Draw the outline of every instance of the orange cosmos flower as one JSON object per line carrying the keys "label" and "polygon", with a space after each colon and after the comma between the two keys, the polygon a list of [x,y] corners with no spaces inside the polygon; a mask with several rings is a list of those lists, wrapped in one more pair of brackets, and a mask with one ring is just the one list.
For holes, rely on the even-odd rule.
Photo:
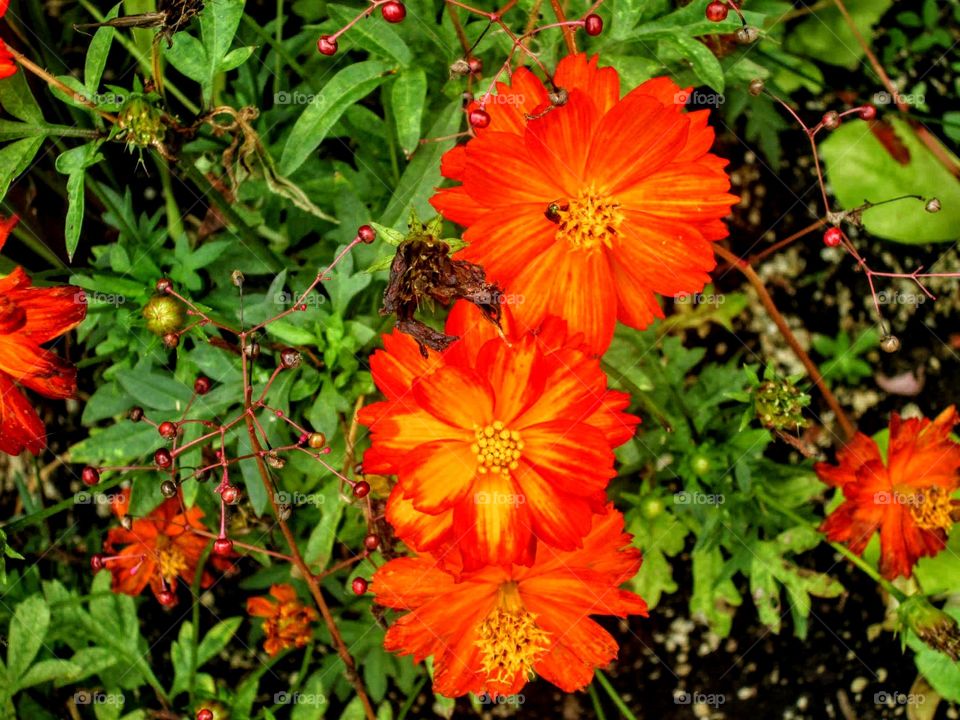
{"label": "orange cosmos flower", "polygon": [[[109,557],[95,556],[91,564],[95,570],[105,567],[112,573],[112,588],[113,592],[137,596],[149,585],[155,596],[163,605],[171,606],[177,603],[176,589],[178,578],[189,585],[193,582],[201,556],[209,540],[191,531],[190,528],[207,531],[201,520],[204,514],[197,506],[184,511],[177,497],[166,500],[146,517],[134,519],[129,530],[119,527],[110,529],[104,546],[107,551],[118,554]],[[127,513],[129,490],[124,490],[113,503],[113,511],[122,519]],[[223,571],[233,566],[227,558],[212,556],[212,563]],[[201,583],[206,588],[212,583],[212,576],[205,571]]]}
{"label": "orange cosmos flower", "polygon": [[398,483],[387,505],[387,517],[400,537],[417,550],[433,550],[459,543],[465,568],[473,569],[491,563],[532,564],[537,541],[568,551],[578,546],[589,529],[592,515],[604,510],[606,484],[615,474],[613,448],[629,440],[639,419],[624,412],[630,400],[626,394],[607,389],[607,381],[598,361],[582,349],[579,338],[567,338],[565,324],[553,319],[537,332],[515,333],[508,341],[497,336],[494,326],[469,304],[458,302],[447,321],[446,333],[461,337],[444,353],[422,358],[413,339],[396,332],[384,338],[385,349],[371,358],[372,376],[387,400],[363,408],[358,420],[371,429],[372,445],[363,458],[364,472],[398,475]]}
{"label": "orange cosmos flower", "polygon": [[386,632],[385,647],[400,654],[413,654],[415,662],[434,656],[434,690],[452,698],[469,692],[494,696],[516,694],[536,673],[569,693],[590,683],[595,670],[616,659],[618,644],[590,615],[647,615],[647,605],[638,595],[618,588],[638,571],[641,561],[639,550],[630,546],[631,536],[623,533],[623,517],[609,505],[603,515],[594,516],[593,526],[580,548],[569,552],[542,547],[533,566],[488,566],[458,574],[459,554],[455,551],[442,561],[431,553],[390,561],[374,573],[372,587],[378,604],[409,612],[398,619]]}
{"label": "orange cosmos flower", "polygon": [[921,556],[934,556],[943,549],[960,503],[952,497],[960,486],[960,445],[950,439],[951,430],[960,420],[955,407],[950,406],[931,422],[927,418],[902,420],[895,412],[890,419],[887,458],[885,463],[876,442],[859,432],[852,442],[837,453],[838,466],[818,462],[814,467],[821,480],[841,490],[845,501],[825,520],[821,528],[831,541],[844,542],[857,554],[862,553],[875,532],[879,531],[881,544],[880,571],[888,580],[900,576],[910,577],[913,567]]}
{"label": "orange cosmos flower", "polygon": [[4,41],[0,38],[0,80],[14,75],[17,71],[17,65],[15,59],[7,47]]}
{"label": "orange cosmos flower", "polygon": [[312,636],[311,624],[317,621],[318,615],[312,607],[307,607],[299,602],[294,588],[288,584],[277,584],[270,587],[270,596],[251,597],[247,603],[247,613],[253,616],[264,618],[263,628],[266,636],[263,649],[272,657],[287,648],[306,646]]}
{"label": "orange cosmos flower", "polygon": [[447,218],[467,227],[463,239],[469,244],[457,256],[484,266],[489,280],[498,282],[507,292],[522,294],[526,301],[515,309],[519,320],[528,327],[537,327],[550,312],[565,318],[573,331],[583,332],[590,350],[602,352],[609,346],[616,320],[641,329],[663,314],[655,294],[670,296],[702,290],[715,263],[711,242],[728,235],[722,219],[737,198],[727,192],[730,182],[723,169],[727,162],[709,153],[715,134],[707,125],[708,111],[683,113],[684,92],[668,78],[653,78],[621,98],[617,71],[597,66],[597,59],[581,54],[565,57],[557,67],[553,83],[567,92],[566,104],[551,108],[545,85],[524,67],[513,73],[510,86],[497,83],[497,94],[486,101],[491,123],[469,142],[446,153],[442,173],[461,185],[439,191],[430,202]]}
{"label": "orange cosmos flower", "polygon": [[[38,415],[17,386],[23,386],[49,398],[62,399],[73,397],[76,391],[76,370],[74,366],[41,346],[67,332],[80,323],[86,315],[86,305],[82,300],[82,290],[71,286],[60,286],[49,288],[35,288],[22,268],[18,267],[9,275],[0,279],[0,450],[14,456],[26,449],[37,455],[46,447],[46,431]],[[15,216],[0,221],[0,250],[19,219]]]}

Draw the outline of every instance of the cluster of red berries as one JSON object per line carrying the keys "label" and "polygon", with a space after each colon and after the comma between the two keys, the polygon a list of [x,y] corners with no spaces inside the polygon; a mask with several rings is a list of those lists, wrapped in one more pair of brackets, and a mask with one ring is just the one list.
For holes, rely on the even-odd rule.
{"label": "cluster of red berries", "polygon": [[379,5],[383,19],[390,23],[400,23],[405,19],[407,10],[404,4],[399,0],[386,0],[386,2],[375,2],[346,25],[335,33],[330,35],[323,35],[318,39],[317,46],[319,53],[330,57],[338,52],[338,37],[344,33],[361,18],[370,15]]}

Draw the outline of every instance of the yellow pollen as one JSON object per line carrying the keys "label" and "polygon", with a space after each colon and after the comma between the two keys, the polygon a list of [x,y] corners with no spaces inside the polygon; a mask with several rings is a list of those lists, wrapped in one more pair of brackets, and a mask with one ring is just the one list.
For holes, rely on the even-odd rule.
{"label": "yellow pollen", "polygon": [[480,473],[492,472],[508,474],[512,471],[517,469],[524,445],[518,432],[507,429],[502,421],[496,421],[484,427],[475,426],[475,441],[471,446],[471,451],[476,455],[478,464],[477,468]]}
{"label": "yellow pollen", "polygon": [[477,646],[481,651],[483,668],[488,680],[511,685],[520,672],[527,679],[532,679],[534,666],[549,646],[550,634],[538,627],[535,621],[537,617],[520,605],[516,607],[505,607],[502,603],[490,613],[480,625]]}
{"label": "yellow pollen", "polygon": [[592,185],[580,191],[578,197],[565,201],[557,201],[548,205],[547,216],[558,224],[557,239],[568,243],[572,249],[593,250],[603,246],[609,248],[613,246],[624,218],[619,203],[600,193]]}
{"label": "yellow pollen", "polygon": [[915,497],[918,500],[910,505],[910,512],[916,523],[920,528],[933,531],[938,530],[949,532],[953,524],[951,515],[954,505],[950,492],[936,486],[932,486],[917,493]]}
{"label": "yellow pollen", "polygon": [[158,563],[161,576],[169,583],[174,582],[177,577],[183,574],[184,571],[188,569],[187,559],[182,551],[175,543],[168,541],[167,542],[159,541],[157,547]]}

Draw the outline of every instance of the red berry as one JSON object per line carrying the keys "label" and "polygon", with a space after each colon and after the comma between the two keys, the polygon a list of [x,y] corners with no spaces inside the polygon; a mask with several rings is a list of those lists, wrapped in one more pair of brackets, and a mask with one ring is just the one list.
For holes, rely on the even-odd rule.
{"label": "red berry", "polygon": [[226,504],[232,504],[236,502],[239,493],[237,487],[228,484],[221,492],[221,497]]}
{"label": "red berry", "polygon": [[213,545],[213,553],[219,556],[228,556],[233,550],[233,541],[228,538],[225,537],[216,539]]}
{"label": "red berry", "polygon": [[490,123],[491,119],[489,113],[479,107],[470,112],[468,119],[471,126],[478,129],[486,128]]}
{"label": "red berry", "polygon": [[597,36],[602,32],[603,26],[603,21],[601,17],[595,13],[591,13],[584,18],[584,29],[588,36]]}
{"label": "red berry", "polygon": [[90,563],[91,569],[95,572],[97,572],[105,567],[105,559],[103,554],[98,553],[91,556]]}
{"label": "red berry", "polygon": [[353,592],[357,595],[361,595],[365,594],[368,588],[368,584],[367,580],[361,577],[356,577],[352,582],[352,588]]}
{"label": "red berry", "polygon": [[866,120],[872,120],[877,116],[877,112],[876,108],[872,105],[868,105],[861,107],[858,114],[861,119]]}
{"label": "red berry", "polygon": [[381,7],[381,12],[384,19],[391,23],[399,23],[406,17],[406,9],[404,5],[397,0],[390,0]]}
{"label": "red berry", "polygon": [[828,247],[836,247],[841,243],[842,237],[842,231],[836,227],[831,227],[824,233],[823,240]]}
{"label": "red berry", "polygon": [[380,540],[378,536],[374,534],[370,534],[365,537],[364,542],[364,546],[368,551],[372,552],[376,550],[380,544]]}
{"label": "red berry", "polygon": [[214,715],[212,711],[206,708],[203,708],[198,711],[196,716],[196,720],[214,720]]}
{"label": "red berry", "polygon": [[167,439],[172,439],[177,434],[177,426],[175,423],[168,421],[163,421],[158,427],[158,431],[161,436]]}
{"label": "red berry", "polygon": [[177,347],[180,341],[180,337],[178,333],[168,333],[163,335],[162,340],[163,344],[167,347],[172,349]]}
{"label": "red berry", "polygon": [[133,422],[139,422],[144,417],[144,412],[143,407],[135,406],[129,410],[129,419]]}
{"label": "red berry", "polygon": [[476,57],[470,57],[467,62],[470,73],[477,75],[481,74],[483,69],[483,63],[481,59]]}
{"label": "red berry", "polygon": [[155,287],[157,292],[162,293],[169,293],[172,289],[172,282],[166,278],[162,278],[157,281]]}
{"label": "red berry", "polygon": [[336,54],[338,47],[338,43],[336,38],[329,35],[324,35],[319,38],[317,45],[318,51],[322,54],[329,56]]}
{"label": "red berry", "polygon": [[157,595],[158,600],[164,607],[171,607],[176,604],[177,599],[175,593],[168,588],[163,588]]}
{"label": "red berry", "polygon": [[354,495],[358,498],[362,498],[366,497],[369,493],[371,488],[368,482],[362,480],[355,483],[353,489]]}
{"label": "red berry", "polygon": [[729,9],[728,5],[726,3],[719,0],[714,0],[706,6],[706,15],[707,19],[713,22],[720,22],[726,19],[728,15]]}
{"label": "red berry", "polygon": [[212,386],[212,383],[210,379],[204,376],[200,376],[195,380],[194,387],[195,393],[199,395],[206,395],[210,390]]}
{"label": "red berry", "polygon": [[94,486],[100,482],[100,473],[96,468],[89,466],[83,468],[81,475],[82,482],[88,486]]}
{"label": "red berry", "polygon": [[302,358],[300,352],[293,348],[287,348],[281,349],[280,358],[281,366],[286,369],[292,369],[297,367],[300,365]]}
{"label": "red berry", "polygon": [[369,225],[363,225],[357,230],[357,235],[363,243],[368,244],[373,243],[376,237],[376,231]]}
{"label": "red berry", "polygon": [[170,451],[165,448],[160,448],[155,452],[154,459],[156,465],[164,469],[168,468],[172,465],[173,459]]}

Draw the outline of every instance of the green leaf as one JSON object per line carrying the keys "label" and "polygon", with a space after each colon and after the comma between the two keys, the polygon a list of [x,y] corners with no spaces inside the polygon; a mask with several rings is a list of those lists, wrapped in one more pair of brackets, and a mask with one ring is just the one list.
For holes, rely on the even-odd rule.
{"label": "green leaf", "polygon": [[[946,654],[930,647],[910,630],[907,635],[908,644],[916,653],[915,660],[918,670],[941,696],[951,702],[956,703],[960,702],[960,663],[955,662]],[[944,607],[942,610],[960,623],[960,607]]]}
{"label": "green leaf", "polygon": [[44,119],[40,108],[32,94],[26,80],[26,73],[18,72],[13,75],[0,81],[0,104],[7,113],[24,122],[38,126],[44,124]]}
{"label": "green leaf", "polygon": [[39,595],[33,595],[17,605],[10,624],[7,653],[7,671],[9,685],[18,686],[42,646],[50,624],[50,611],[43,597]]}
{"label": "green leaf", "polygon": [[[794,27],[788,36],[787,49],[793,53],[804,54],[825,63],[855,69],[864,55],[864,51],[852,29],[848,26],[841,12],[833,3],[812,7],[812,15]],[[873,27],[891,6],[893,0],[846,0],[845,5],[863,38],[873,37]]]}
{"label": "green leaf", "polygon": [[[325,694],[323,681],[326,674],[322,671],[316,671],[305,682],[302,689],[292,696],[294,702],[290,715],[291,720],[310,720],[325,717],[328,706],[328,702]],[[361,710],[360,718],[364,717]]]}
{"label": "green leaf", "polygon": [[[84,83],[88,97],[97,93],[110,51],[113,39],[116,33],[116,28],[107,26],[98,28],[88,47],[85,59],[84,72]],[[106,21],[117,17],[121,3],[114,6],[105,17]]]}
{"label": "green leaf", "polygon": [[325,569],[330,560],[337,532],[337,528],[343,515],[343,503],[339,501],[339,494],[337,482],[328,482],[319,496],[324,500],[319,505],[321,513],[321,520],[310,534],[304,554],[304,559],[310,566],[320,570]]}
{"label": "green leaf", "polygon": [[[362,21],[351,27],[351,32],[346,34],[340,41],[344,46],[342,52],[349,48],[349,44],[355,44],[372,53],[387,56],[405,68],[413,63],[413,54],[399,33],[391,26],[383,22],[366,22]],[[355,8],[338,5],[328,5],[327,8],[332,19],[342,26],[353,20],[357,12]]]}
{"label": "green leaf", "polygon": [[[408,219],[412,208],[422,216],[432,215],[433,212],[427,201],[441,181],[439,165],[441,156],[454,144],[454,139],[441,142],[431,142],[421,146],[412,158],[392,195],[389,203],[381,216],[381,225],[397,228]],[[438,113],[437,119],[427,133],[427,137],[448,137],[456,133],[464,117],[459,99],[450,103]]]}
{"label": "green leaf", "polygon": [[367,61],[349,65],[337,73],[310,102],[297,120],[286,141],[280,158],[280,170],[283,175],[289,175],[301,166],[326,137],[329,131],[348,107],[364,97],[383,82],[390,66],[380,61]]}
{"label": "green leaf", "polygon": [[65,223],[65,237],[68,256],[71,260],[77,248],[84,215],[85,201],[84,183],[87,169],[105,158],[99,152],[99,148],[103,141],[99,140],[63,152],[56,160],[56,167],[59,173],[68,174],[67,191],[69,203]]}
{"label": "green leaf", "polygon": [[[723,68],[715,55],[708,47],[698,40],[682,32],[677,32],[664,39],[670,44],[674,45],[685,59],[690,63],[693,71],[700,82],[711,87],[719,93],[723,93],[725,86]],[[682,102],[679,98],[674,102]]]}
{"label": "green leaf", "polygon": [[45,682],[57,681],[57,686],[73,681],[83,673],[83,667],[72,661],[57,659],[48,659],[39,662],[30,667],[28,671],[21,678],[18,684],[18,689],[24,689]]}
{"label": "green leaf", "polygon": [[[907,122],[899,118],[890,118],[894,142],[901,143],[909,158],[906,164],[898,161],[872,132],[868,123],[848,120],[819,146],[826,169],[826,177],[843,209],[851,209],[869,201],[874,203],[909,194],[915,194],[927,199],[935,197],[941,201],[942,209],[935,213],[926,212],[924,200],[907,199],[866,210],[863,214],[863,225],[872,233],[883,238],[909,244],[953,241],[960,237],[960,183],[924,144]],[[955,156],[941,148],[953,162],[959,162]]]}
{"label": "green leaf", "polygon": [[185,408],[193,393],[191,388],[167,375],[139,370],[123,370],[116,373],[116,379],[120,384],[134,399],[137,404],[146,408],[160,410],[173,413],[180,412]]}
{"label": "green leaf", "polygon": [[416,149],[421,136],[421,122],[426,99],[427,85],[426,72],[418,67],[400,73],[394,81],[391,90],[391,100],[399,144],[405,155],[409,157]]}
{"label": "green leaf", "polygon": [[0,199],[4,198],[11,184],[30,164],[43,143],[43,137],[30,137],[10,143],[0,149]]}
{"label": "green leaf", "polygon": [[220,622],[216,625],[205,635],[198,648],[197,655],[198,667],[202,667],[206,662],[211,660],[225,648],[237,631],[243,620],[243,617],[234,617]]}

